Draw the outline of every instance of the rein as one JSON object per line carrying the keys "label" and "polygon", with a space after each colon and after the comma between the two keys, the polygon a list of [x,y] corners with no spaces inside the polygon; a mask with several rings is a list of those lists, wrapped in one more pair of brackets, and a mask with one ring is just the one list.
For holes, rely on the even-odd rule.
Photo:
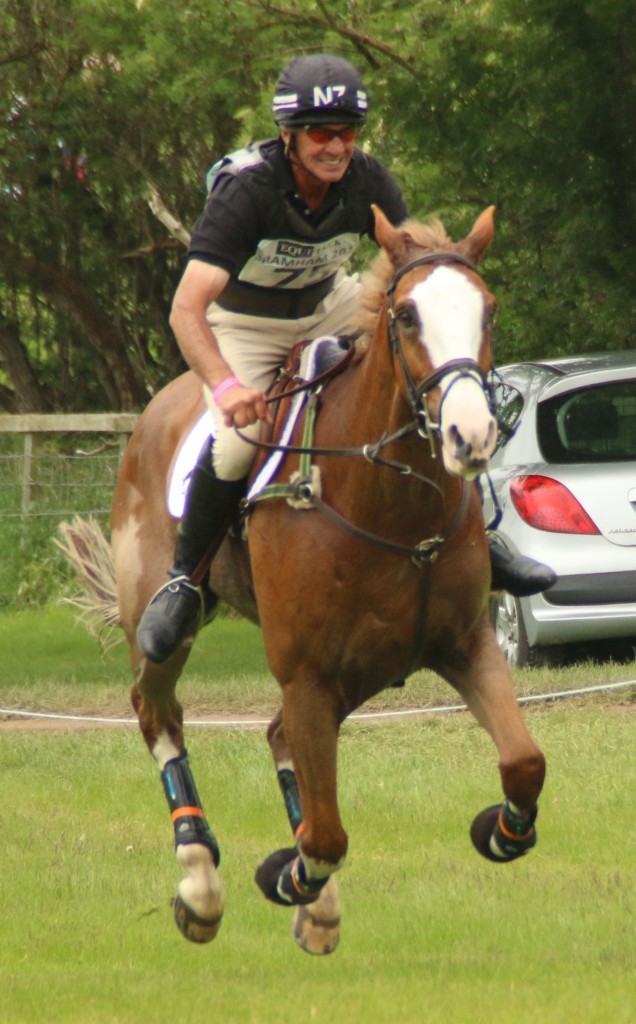
{"label": "rein", "polygon": [[[470,486],[463,480],[461,500],[444,533],[419,542],[414,548],[386,540],[355,526],[324,501],[319,492],[319,468],[311,465],[308,456],[321,455],[351,457],[362,456],[369,462],[381,465],[417,479],[431,487],[443,498],[441,487],[434,481],[418,473],[406,464],[383,458],[379,453],[384,446],[418,432],[429,443],[431,454],[435,459],[434,436],[439,434],[439,424],[431,421],[425,401],[426,396],[449,374],[457,373],[457,380],[467,376],[474,377],[488,397],[488,377],[475,360],[467,357],[450,360],[418,383],[412,376],[404,355],[394,305],[395,290],[402,277],[419,266],[447,260],[463,265],[476,272],[476,266],[457,253],[431,253],[413,261],[397,271],[388,290],[388,338],[391,349],[398,359],[406,385],[408,404],[415,418],[390,436],[384,433],[378,442],[352,448],[320,448],[312,444],[318,398],[324,383],[343,368],[353,355],[353,345],[346,353],[342,360],[312,380],[304,381],[292,390],[266,398],[268,404],[308,390],[309,398],[302,446],[286,445],[252,440],[235,427],[237,435],[254,446],[268,450],[301,455],[300,471],[292,475],[289,484],[270,484],[257,494],[242,502],[242,513],[247,514],[253,505],[269,498],[284,498],[296,509],[317,509],[329,520],[359,540],[410,559],[419,568],[434,561],[442,544],[454,534],[466,515],[470,497]],[[452,382],[442,398],[442,403],[452,386]]]}
{"label": "rein", "polygon": [[309,502],[328,519],[353,536],[362,541],[385,550],[411,559],[419,569],[426,564],[434,561],[441,547],[457,530],[467,512],[470,495],[470,489],[467,482],[463,479],[462,497],[454,516],[444,533],[422,541],[412,548],[378,537],[352,524],[329,505],[324,502],[316,493],[312,493]]}
{"label": "rein", "polygon": [[[322,384],[338,374],[347,366],[354,354],[355,350],[352,343],[358,338],[358,332],[340,338],[340,342],[347,345],[344,354],[340,360],[310,380],[300,380],[297,386],[286,391],[264,398],[267,405],[281,400],[285,398],[289,398]],[[279,450],[276,445],[271,445],[264,442],[258,442],[258,447],[269,448],[275,448]],[[299,379],[293,377],[283,369],[280,376],[288,376],[290,380]]]}

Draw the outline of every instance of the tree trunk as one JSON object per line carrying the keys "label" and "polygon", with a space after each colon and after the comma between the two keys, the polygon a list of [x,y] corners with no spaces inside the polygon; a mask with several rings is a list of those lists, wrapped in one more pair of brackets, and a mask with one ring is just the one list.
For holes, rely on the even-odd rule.
{"label": "tree trunk", "polygon": [[13,391],[7,388],[0,389],[0,407],[11,413],[44,412],[51,411],[45,390],[39,384],[30,364],[27,353],[20,339],[18,325],[0,316],[0,364],[11,382]]}
{"label": "tree trunk", "polygon": [[111,378],[114,392],[117,394],[119,409],[133,411],[146,404],[149,396],[144,384],[129,356],[125,343],[112,320],[100,307],[81,281],[69,270],[40,263],[28,257],[17,254],[13,264],[13,272],[35,283],[53,304],[68,311],[78,323],[86,338],[87,343],[100,355]]}

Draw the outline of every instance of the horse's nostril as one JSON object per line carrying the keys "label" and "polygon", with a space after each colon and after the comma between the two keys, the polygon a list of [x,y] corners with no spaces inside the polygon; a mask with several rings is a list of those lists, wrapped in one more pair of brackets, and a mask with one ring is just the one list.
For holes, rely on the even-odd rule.
{"label": "horse's nostril", "polygon": [[473,445],[470,441],[465,441],[461,432],[457,426],[453,424],[448,429],[448,437],[459,458],[470,458],[473,451]]}
{"label": "horse's nostril", "polygon": [[478,461],[486,465],[495,443],[496,439],[497,428],[495,420],[491,418],[484,433],[467,432],[469,437],[465,437],[460,428],[457,424],[451,424],[444,431],[444,441],[448,451],[453,453],[453,457],[464,464]]}

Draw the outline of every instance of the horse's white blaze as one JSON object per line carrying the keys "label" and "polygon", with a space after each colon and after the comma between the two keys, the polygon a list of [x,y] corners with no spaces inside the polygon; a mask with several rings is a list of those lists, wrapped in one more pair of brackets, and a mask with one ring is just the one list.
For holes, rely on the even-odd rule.
{"label": "horse's white blaze", "polygon": [[417,283],[412,290],[411,297],[417,308],[423,328],[423,335],[428,352],[434,366],[438,367],[452,358],[470,357],[476,359],[481,341],[484,310],[484,297],[479,288],[460,271],[452,267],[438,266],[424,280]]}
{"label": "horse's white blaze", "polygon": [[495,421],[488,408],[480,381],[475,377],[468,376],[455,380],[452,376],[442,383],[442,388],[447,393],[442,410],[440,428],[442,437],[444,463],[448,471],[471,478],[483,471],[494,449],[497,433]]}
{"label": "horse's white blaze", "polygon": [[[456,268],[440,266],[411,290],[411,298],[416,306],[422,327],[421,338],[435,370],[453,359],[466,358],[477,360],[481,343],[485,316],[485,299],[478,287]],[[440,388],[444,396],[441,425],[444,464],[450,472],[476,475],[492,454],[496,439],[496,425],[488,407],[481,383],[476,376],[451,373],[440,381]]]}

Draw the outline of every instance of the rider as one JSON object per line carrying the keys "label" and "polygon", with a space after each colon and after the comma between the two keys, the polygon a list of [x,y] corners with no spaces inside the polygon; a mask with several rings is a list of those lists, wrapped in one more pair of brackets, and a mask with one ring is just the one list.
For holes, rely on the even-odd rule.
{"label": "rider", "polygon": [[[137,633],[140,650],[152,661],[164,663],[198,627],[204,610],[204,593],[199,577],[223,539],[243,493],[255,450],[233,430],[257,439],[261,420],[269,419],[264,393],[295,343],[321,335],[342,335],[352,331],[359,289],[358,280],[346,274],[344,266],[365,233],[375,237],[371,204],[377,204],[395,226],[408,217],[405,202],[392,175],[375,159],[356,147],[356,139],[367,118],[368,98],[357,71],[341,57],[323,54],[296,58],[280,73],[273,102],[273,117],[280,130],[279,138],[236,153],[220,163],[205,208],[194,227],[184,273],[175,293],[170,322],[186,362],[199,377],[215,424],[214,438],[205,444],[189,482],[184,514],[178,528],[174,563],[167,583],[154,596],[143,615]],[[539,592],[552,584],[555,574],[545,565],[512,555],[503,545],[490,543],[494,587],[519,595]]]}

